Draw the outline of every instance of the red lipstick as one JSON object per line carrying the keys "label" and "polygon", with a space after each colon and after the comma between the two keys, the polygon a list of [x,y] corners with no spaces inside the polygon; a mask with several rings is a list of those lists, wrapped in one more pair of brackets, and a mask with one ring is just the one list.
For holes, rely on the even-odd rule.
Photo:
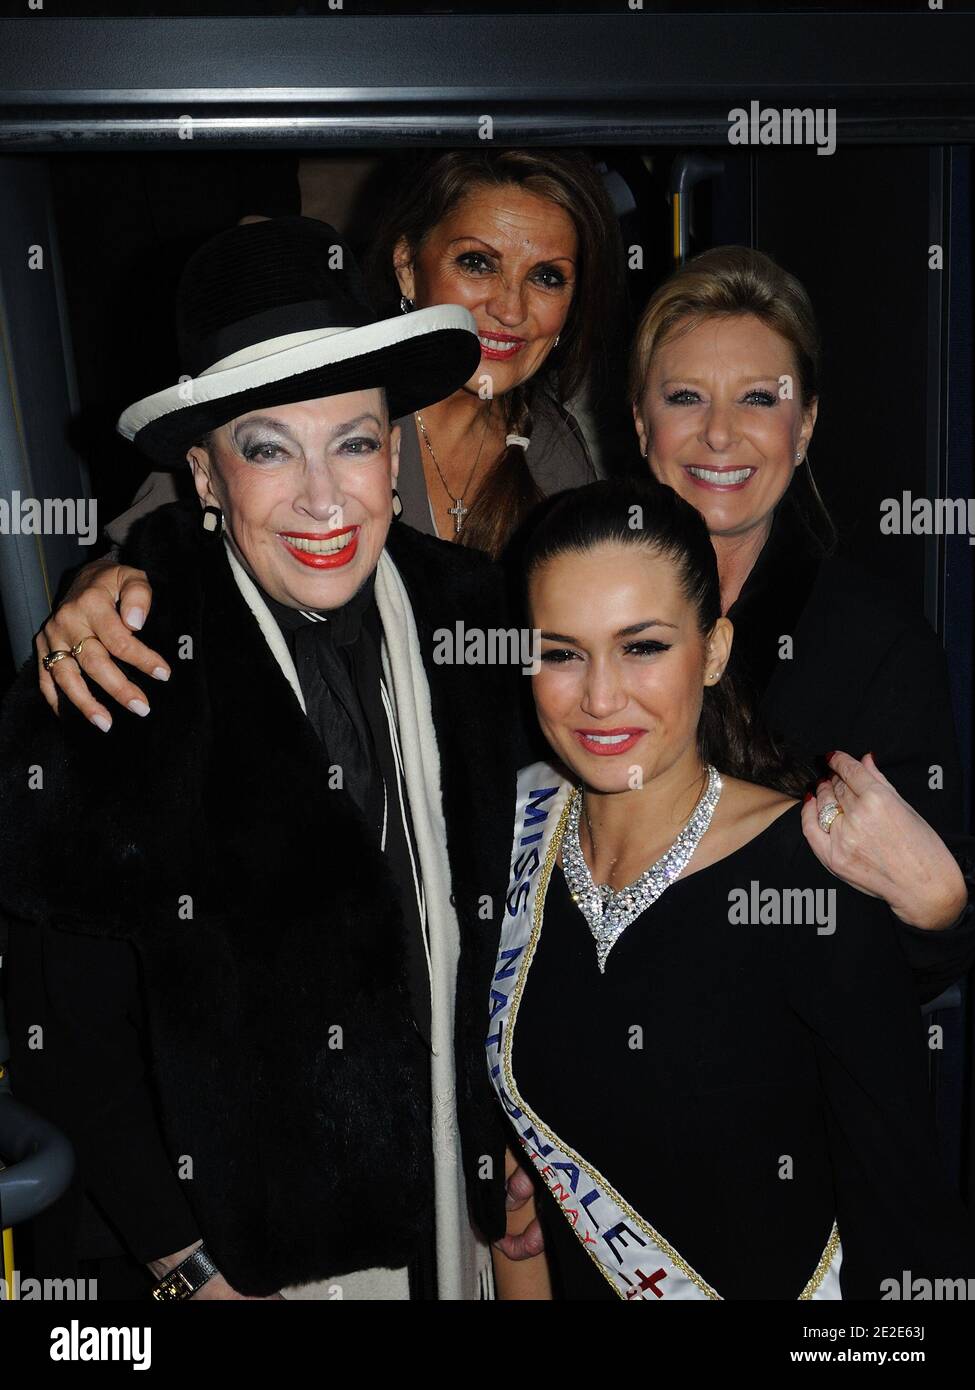
{"label": "red lipstick", "polygon": [[[585,750],[598,756],[613,756],[630,751],[648,730],[642,728],[626,727],[609,729],[573,729],[574,736]],[[594,740],[594,735],[600,739],[613,738],[614,742],[608,743]]]}
{"label": "red lipstick", "polygon": [[[326,533],[282,532],[277,534],[287,552],[295,559],[307,567],[319,570],[342,567],[351,562],[357,550],[360,527],[356,525],[334,530]],[[330,541],[343,536],[348,536],[347,542],[338,548],[321,551],[304,549],[291,544],[290,540],[318,542]]]}
{"label": "red lipstick", "polygon": [[[526,344],[526,340],[510,334],[491,332],[479,333],[482,357],[493,360],[511,360]],[[484,342],[483,338],[488,338],[496,342],[501,342],[509,345],[502,349],[488,347]]]}

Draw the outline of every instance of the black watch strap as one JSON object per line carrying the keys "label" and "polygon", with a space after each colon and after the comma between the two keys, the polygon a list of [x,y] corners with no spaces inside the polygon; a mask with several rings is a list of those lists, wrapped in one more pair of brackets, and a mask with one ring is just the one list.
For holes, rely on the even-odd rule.
{"label": "black watch strap", "polygon": [[176,1301],[189,1298],[212,1277],[219,1272],[206,1251],[205,1246],[201,1245],[163,1277],[152,1290],[152,1297],[159,1301]]}

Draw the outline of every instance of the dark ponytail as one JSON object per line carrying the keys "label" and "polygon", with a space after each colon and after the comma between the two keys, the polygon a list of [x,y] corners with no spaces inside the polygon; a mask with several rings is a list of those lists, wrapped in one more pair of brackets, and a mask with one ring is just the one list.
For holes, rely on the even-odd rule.
{"label": "dark ponytail", "polygon": [[[602,480],[560,495],[546,504],[540,521],[527,537],[519,553],[525,591],[532,572],[565,552],[588,551],[605,542],[637,546],[673,561],[684,595],[696,607],[700,634],[707,637],[721,615],[720,586],[715,552],[703,517],[672,489],[651,479],[622,479]],[[814,778],[813,768],[769,733],[760,716],[753,692],[745,688],[744,680],[726,671],[715,685],[704,686],[697,745],[703,761],[713,763],[722,773],[799,797]]]}

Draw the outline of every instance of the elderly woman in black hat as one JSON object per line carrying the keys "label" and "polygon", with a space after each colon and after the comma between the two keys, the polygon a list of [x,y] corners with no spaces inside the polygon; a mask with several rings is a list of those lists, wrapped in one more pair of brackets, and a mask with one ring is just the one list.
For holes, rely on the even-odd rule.
{"label": "elderly woman in black hat", "polygon": [[[67,1132],[78,1154],[78,1183],[36,1224],[37,1259],[62,1277],[86,1250],[83,1233],[94,1209],[154,1277],[157,1299],[266,1297],[473,1298],[490,1292],[488,1252],[468,1213],[490,1239],[503,1233],[502,1142],[481,1062],[482,1006],[496,943],[489,907],[502,901],[507,850],[501,833],[513,793],[515,753],[509,746],[511,667],[435,664],[436,631],[494,624],[494,575],[486,558],[394,524],[399,435],[389,419],[446,395],[469,377],[481,352],[469,311],[451,304],[376,322],[348,250],[331,227],[308,218],[239,225],[213,239],[190,260],[178,299],[185,378],[126,410],[118,427],[158,464],[191,463],[197,498],[164,506],[133,528],[124,558],[147,573],[158,596],[145,632],[173,669],[147,720],[123,714],[106,739],[66,700],[54,721],[27,666],[8,697],[0,730],[0,908],[11,923],[8,1004],[15,1092]],[[98,681],[97,638],[80,631],[47,664],[79,660]]]}
{"label": "elderly woman in black hat", "polygon": [[[587,156],[578,150],[480,149],[422,153],[404,167],[370,249],[374,294],[408,316],[445,302],[470,310],[481,353],[469,376],[441,400],[393,416],[400,429],[400,485],[404,521],[419,530],[496,555],[541,497],[590,482],[596,475],[582,431],[563,403],[579,396],[585,382],[597,397],[608,374],[607,345],[618,327],[623,259],[616,217],[600,176]],[[152,704],[152,694],[124,676],[111,657],[118,656],[146,678],[169,674],[161,653],[137,638],[154,594],[143,573],[110,554],[85,565],[36,639],[40,684],[53,709],[60,691],[101,727],[109,728],[116,708]],[[109,523],[104,533],[119,543],[136,518],[179,495],[171,468],[151,472],[126,512]],[[99,635],[79,663],[65,662],[49,674],[39,663],[77,624]],[[95,656],[97,691],[87,682],[89,652]]]}

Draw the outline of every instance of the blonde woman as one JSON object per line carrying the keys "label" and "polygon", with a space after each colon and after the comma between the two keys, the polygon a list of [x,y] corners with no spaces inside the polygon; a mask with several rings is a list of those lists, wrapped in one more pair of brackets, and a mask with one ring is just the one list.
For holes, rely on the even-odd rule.
{"label": "blonde woman", "polygon": [[739,679],[747,680],[768,726],[816,764],[824,778],[802,817],[809,842],[826,867],[855,886],[889,902],[923,996],[931,999],[969,968],[975,955],[975,922],[966,881],[973,883],[972,842],[962,839],[962,781],[943,650],[922,617],[902,607],[863,566],[835,554],[835,532],[812,477],[809,455],[819,408],[821,346],[812,306],[801,283],[762,252],[731,245],[707,251],[676,272],[651,298],[638,325],[631,357],[630,394],[637,432],[652,475],[690,502],[705,518],[716,553],[723,611],[735,626],[734,668]]}

